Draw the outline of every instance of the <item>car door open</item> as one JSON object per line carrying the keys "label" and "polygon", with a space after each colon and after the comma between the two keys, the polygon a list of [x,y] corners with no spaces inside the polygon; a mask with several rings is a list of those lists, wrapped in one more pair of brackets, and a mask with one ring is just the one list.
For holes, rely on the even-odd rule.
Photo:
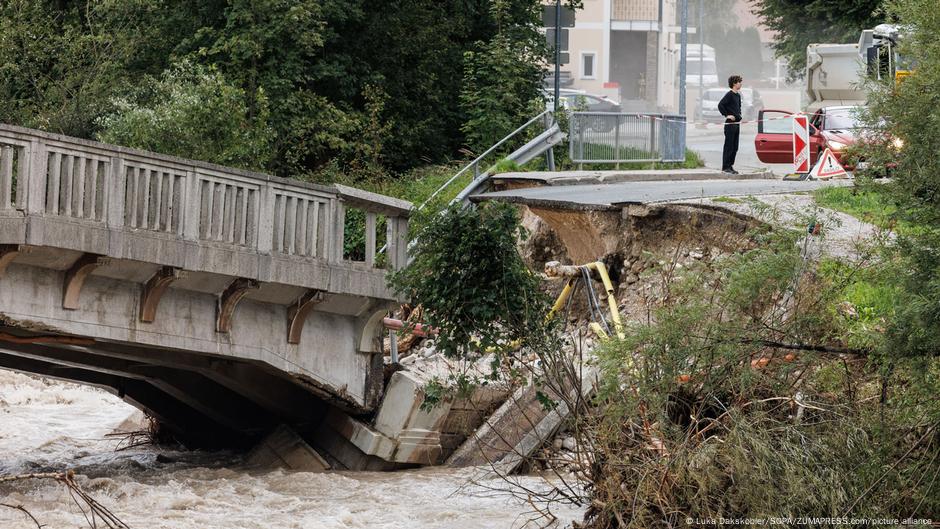
{"label": "car door open", "polygon": [[[759,160],[764,163],[793,164],[793,125],[792,112],[779,110],[761,110],[758,114],[758,132],[755,138],[755,150]],[[816,127],[810,125],[810,157],[811,165],[815,163],[823,140]]]}
{"label": "car door open", "polygon": [[760,110],[758,114],[758,132],[755,138],[755,150],[760,161],[764,163],[792,163],[792,133],[793,121],[791,112],[779,110]]}

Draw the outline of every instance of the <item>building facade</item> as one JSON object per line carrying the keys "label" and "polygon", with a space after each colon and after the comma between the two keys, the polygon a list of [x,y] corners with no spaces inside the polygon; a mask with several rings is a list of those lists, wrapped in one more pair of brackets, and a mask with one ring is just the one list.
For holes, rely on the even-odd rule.
{"label": "building facade", "polygon": [[575,27],[570,29],[568,51],[570,55],[570,63],[561,67],[563,74],[573,80],[570,87],[608,96],[620,101],[624,111],[646,111],[657,110],[674,111],[677,89],[678,45],[676,21],[676,0],[584,0],[584,9],[577,11]]}

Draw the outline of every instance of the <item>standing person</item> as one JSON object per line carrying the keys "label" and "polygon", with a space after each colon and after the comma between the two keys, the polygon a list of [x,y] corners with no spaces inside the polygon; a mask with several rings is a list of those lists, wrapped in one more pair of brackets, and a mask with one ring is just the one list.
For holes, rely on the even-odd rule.
{"label": "standing person", "polygon": [[742,101],[740,91],[743,80],[740,75],[731,75],[728,80],[729,90],[719,102],[718,107],[720,114],[726,118],[724,125],[724,142],[722,160],[722,171],[731,174],[739,174],[733,167],[739,143]]}

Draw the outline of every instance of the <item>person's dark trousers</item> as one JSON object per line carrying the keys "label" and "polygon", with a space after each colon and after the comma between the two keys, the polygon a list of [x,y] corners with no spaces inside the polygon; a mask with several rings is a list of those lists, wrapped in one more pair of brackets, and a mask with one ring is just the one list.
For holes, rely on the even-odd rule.
{"label": "person's dark trousers", "polygon": [[724,127],[724,142],[722,160],[722,170],[724,171],[733,169],[739,142],[740,130],[740,125],[736,123],[734,124],[726,124]]}

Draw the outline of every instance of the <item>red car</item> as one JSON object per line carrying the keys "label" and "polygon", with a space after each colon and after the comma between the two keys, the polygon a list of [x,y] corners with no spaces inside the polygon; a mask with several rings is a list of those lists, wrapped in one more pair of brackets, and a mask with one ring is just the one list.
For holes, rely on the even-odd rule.
{"label": "red car", "polygon": [[[820,109],[811,115],[809,136],[810,150],[810,163],[814,165],[822,152],[828,147],[842,164],[842,154],[845,149],[856,142],[860,124],[857,117],[858,106],[832,106]],[[765,163],[793,163],[792,130],[792,112],[780,110],[762,110],[758,116],[758,132],[755,138],[755,148],[758,158]],[[846,166],[847,170],[853,170],[852,166]]]}

